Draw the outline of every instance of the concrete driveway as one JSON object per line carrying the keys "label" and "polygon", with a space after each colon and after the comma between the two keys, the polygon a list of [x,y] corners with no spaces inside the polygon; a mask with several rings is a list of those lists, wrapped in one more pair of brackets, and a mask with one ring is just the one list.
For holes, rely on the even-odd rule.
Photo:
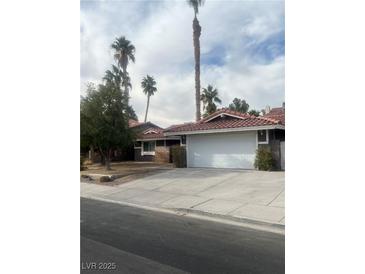
{"label": "concrete driveway", "polygon": [[166,172],[143,178],[117,186],[103,186],[86,183],[81,183],[81,197],[99,198],[108,200],[158,208],[186,210],[190,212],[208,213],[213,215],[255,220],[278,224],[285,224],[285,199],[284,172],[269,172],[237,170],[188,168],[189,169],[174,169]]}

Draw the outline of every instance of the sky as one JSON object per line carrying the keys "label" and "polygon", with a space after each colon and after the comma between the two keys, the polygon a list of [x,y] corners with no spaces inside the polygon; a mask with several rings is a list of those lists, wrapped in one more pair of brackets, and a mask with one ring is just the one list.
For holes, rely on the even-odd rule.
{"label": "sky", "polygon": [[[132,84],[131,97],[130,101],[136,112],[140,121],[144,120],[147,98],[141,89],[141,81],[147,74],[154,77],[157,83],[157,92],[151,97],[148,120],[162,127],[166,127],[175,124],[194,121],[195,113],[194,58],[192,21],[194,16],[193,9],[187,5],[186,0],[150,1],[137,0],[133,1],[81,1],[80,8],[80,95],[85,95],[87,82],[100,83],[105,71],[115,64],[110,46],[116,37],[125,36],[136,48],[136,63],[129,63],[128,70]],[[217,88],[223,103],[217,107],[227,107],[235,97],[246,100],[251,109],[262,110],[267,105],[274,107],[280,106],[285,99],[284,81],[285,27],[284,1],[236,1],[206,0],[204,5],[199,10],[198,19],[202,28],[201,41],[201,88],[207,87],[209,83]]]}

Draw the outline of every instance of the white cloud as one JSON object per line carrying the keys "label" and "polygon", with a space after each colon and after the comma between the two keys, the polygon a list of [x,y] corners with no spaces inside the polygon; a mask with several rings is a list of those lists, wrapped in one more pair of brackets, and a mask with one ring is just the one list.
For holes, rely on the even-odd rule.
{"label": "white cloud", "polygon": [[[141,121],[144,116],[146,98],[140,87],[140,81],[147,74],[154,76],[157,82],[158,91],[151,99],[149,114],[149,120],[163,126],[194,120],[195,115],[194,76],[192,29],[193,10],[183,1],[178,2],[157,2],[156,7],[145,2],[108,2],[91,7],[81,9],[81,85],[90,80],[96,81],[102,78],[104,72],[114,62],[110,46],[116,36],[124,35],[136,46],[136,62],[128,67],[132,81],[131,102]],[[201,68],[201,85],[213,84],[219,90],[224,106],[228,105],[234,97],[245,98],[252,108],[262,109],[267,104],[278,106],[284,99],[284,57],[280,56],[265,62],[258,62],[252,55],[252,47],[267,40],[274,35],[284,31],[284,8],[282,2],[266,2],[208,1],[200,10],[199,19],[202,26],[201,47],[202,54],[209,54],[217,47],[224,65],[203,64]],[[276,49],[269,44],[268,48]]]}

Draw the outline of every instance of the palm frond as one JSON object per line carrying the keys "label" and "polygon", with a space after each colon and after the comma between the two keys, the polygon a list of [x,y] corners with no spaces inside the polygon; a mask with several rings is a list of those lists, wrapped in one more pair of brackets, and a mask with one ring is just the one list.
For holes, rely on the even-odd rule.
{"label": "palm frond", "polygon": [[115,58],[119,66],[123,68],[124,70],[128,66],[128,62],[129,60],[133,62],[134,64],[135,60],[135,55],[134,57],[135,52],[135,48],[133,44],[123,36],[120,37],[115,39],[116,40],[112,43],[111,48],[115,50],[114,58]]}
{"label": "palm frond", "polygon": [[199,10],[199,7],[203,5],[205,1],[206,0],[187,0],[188,5],[192,7],[193,7],[195,15],[198,14]]}
{"label": "palm frond", "polygon": [[156,86],[156,82],[153,77],[152,77],[148,75],[142,79],[141,86],[143,90],[143,92],[149,96],[154,95],[154,94],[157,90]]}

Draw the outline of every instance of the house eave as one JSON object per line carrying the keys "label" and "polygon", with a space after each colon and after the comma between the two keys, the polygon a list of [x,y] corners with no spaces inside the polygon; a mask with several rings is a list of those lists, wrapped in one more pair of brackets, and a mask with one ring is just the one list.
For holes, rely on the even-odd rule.
{"label": "house eave", "polygon": [[179,140],[181,139],[180,136],[176,136],[176,134],[171,135],[167,136],[165,134],[165,137],[155,138],[147,138],[143,139],[137,138],[136,141],[147,141],[162,140]]}
{"label": "house eave", "polygon": [[278,125],[271,125],[259,126],[249,127],[229,128],[219,129],[199,130],[191,131],[171,132],[165,132],[164,135],[166,136],[187,135],[203,134],[218,133],[234,132],[253,131],[257,130],[274,129],[280,129],[285,130],[285,126],[280,124],[276,124]]}

